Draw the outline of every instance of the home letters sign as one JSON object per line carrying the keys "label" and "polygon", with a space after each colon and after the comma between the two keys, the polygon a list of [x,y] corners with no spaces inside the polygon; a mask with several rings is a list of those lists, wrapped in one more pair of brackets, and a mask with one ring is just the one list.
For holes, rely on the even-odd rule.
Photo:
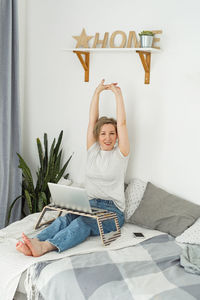
{"label": "home letters sign", "polygon": [[[93,39],[94,37],[92,48],[98,48],[96,47],[105,48],[139,48],[140,46],[140,42],[137,37],[135,31],[129,31],[128,35],[123,31],[118,30],[113,32],[109,39],[109,33],[105,32],[103,36],[103,39],[100,39],[100,34],[95,32],[95,36],[87,36],[85,29],[83,28],[82,32],[81,32],[80,36],[73,36],[73,38],[77,40],[76,48],[84,47],[85,48],[90,48],[88,44],[89,40]],[[151,30],[154,34],[153,43],[152,47],[158,49],[160,49],[160,47],[154,44],[160,41],[160,38],[156,37],[157,34],[162,34],[162,30]],[[116,39],[120,37],[120,44],[116,46]]]}

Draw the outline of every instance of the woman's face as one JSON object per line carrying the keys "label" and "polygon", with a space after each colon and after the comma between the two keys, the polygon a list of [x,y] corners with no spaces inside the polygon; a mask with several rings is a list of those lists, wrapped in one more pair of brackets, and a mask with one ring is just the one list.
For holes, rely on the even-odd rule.
{"label": "woman's face", "polygon": [[108,151],[112,150],[115,144],[117,139],[117,135],[115,127],[113,124],[104,124],[101,128],[100,130],[99,137],[98,141],[102,150],[107,151]]}

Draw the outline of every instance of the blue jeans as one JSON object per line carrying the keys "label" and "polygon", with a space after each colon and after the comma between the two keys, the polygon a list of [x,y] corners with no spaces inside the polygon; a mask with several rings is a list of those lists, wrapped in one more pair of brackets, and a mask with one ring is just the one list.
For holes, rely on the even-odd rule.
{"label": "blue jeans", "polygon": [[[96,219],[88,217],[71,214],[70,213],[63,216],[58,217],[54,222],[37,235],[37,238],[41,241],[48,241],[58,249],[58,252],[61,252],[75,246],[80,243],[84,241],[88,236],[95,236],[100,235],[98,225]],[[116,213],[119,223],[120,228],[124,223],[124,213],[115,206],[114,202],[110,200],[92,199],[89,204],[93,207],[107,210]],[[111,220],[102,221],[104,233],[108,233],[116,230],[115,222],[112,218]]]}

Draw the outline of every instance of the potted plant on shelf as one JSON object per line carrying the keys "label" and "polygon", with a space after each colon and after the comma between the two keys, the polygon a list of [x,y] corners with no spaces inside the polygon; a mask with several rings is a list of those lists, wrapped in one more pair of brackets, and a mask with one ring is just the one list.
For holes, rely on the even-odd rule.
{"label": "potted plant on shelf", "polygon": [[[17,200],[23,199],[24,203],[26,202],[30,213],[40,212],[44,207],[50,203],[50,193],[47,182],[57,183],[64,176],[65,179],[67,179],[69,174],[64,175],[67,167],[72,157],[72,154],[62,168],[61,166],[62,154],[62,149],[60,149],[61,141],[62,141],[63,131],[61,131],[59,135],[57,143],[55,137],[49,151],[48,150],[48,138],[46,132],[44,135],[44,150],[39,138],[36,139],[38,151],[40,165],[37,172],[36,171],[37,179],[34,187],[34,181],[30,169],[24,160],[18,152],[19,162],[19,168],[22,169],[22,194],[20,195],[14,200],[9,208],[7,220],[8,224],[10,219],[10,218],[13,207]],[[23,211],[23,205],[22,206],[22,213]]]}
{"label": "potted plant on shelf", "polygon": [[154,34],[152,31],[143,31],[139,33],[140,38],[140,42],[141,48],[150,48],[152,47]]}

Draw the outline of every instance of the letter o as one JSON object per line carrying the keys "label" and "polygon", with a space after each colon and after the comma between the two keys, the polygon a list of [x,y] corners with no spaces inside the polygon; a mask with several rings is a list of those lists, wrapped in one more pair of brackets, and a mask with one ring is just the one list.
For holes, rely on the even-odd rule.
{"label": "letter o", "polygon": [[[125,32],[121,31],[116,31],[112,33],[110,40],[110,47],[113,48],[121,48],[125,47],[126,43],[126,39],[127,39]],[[121,46],[115,46],[114,41],[114,40],[117,34],[118,35],[120,34],[122,37],[122,41],[120,45]]]}

